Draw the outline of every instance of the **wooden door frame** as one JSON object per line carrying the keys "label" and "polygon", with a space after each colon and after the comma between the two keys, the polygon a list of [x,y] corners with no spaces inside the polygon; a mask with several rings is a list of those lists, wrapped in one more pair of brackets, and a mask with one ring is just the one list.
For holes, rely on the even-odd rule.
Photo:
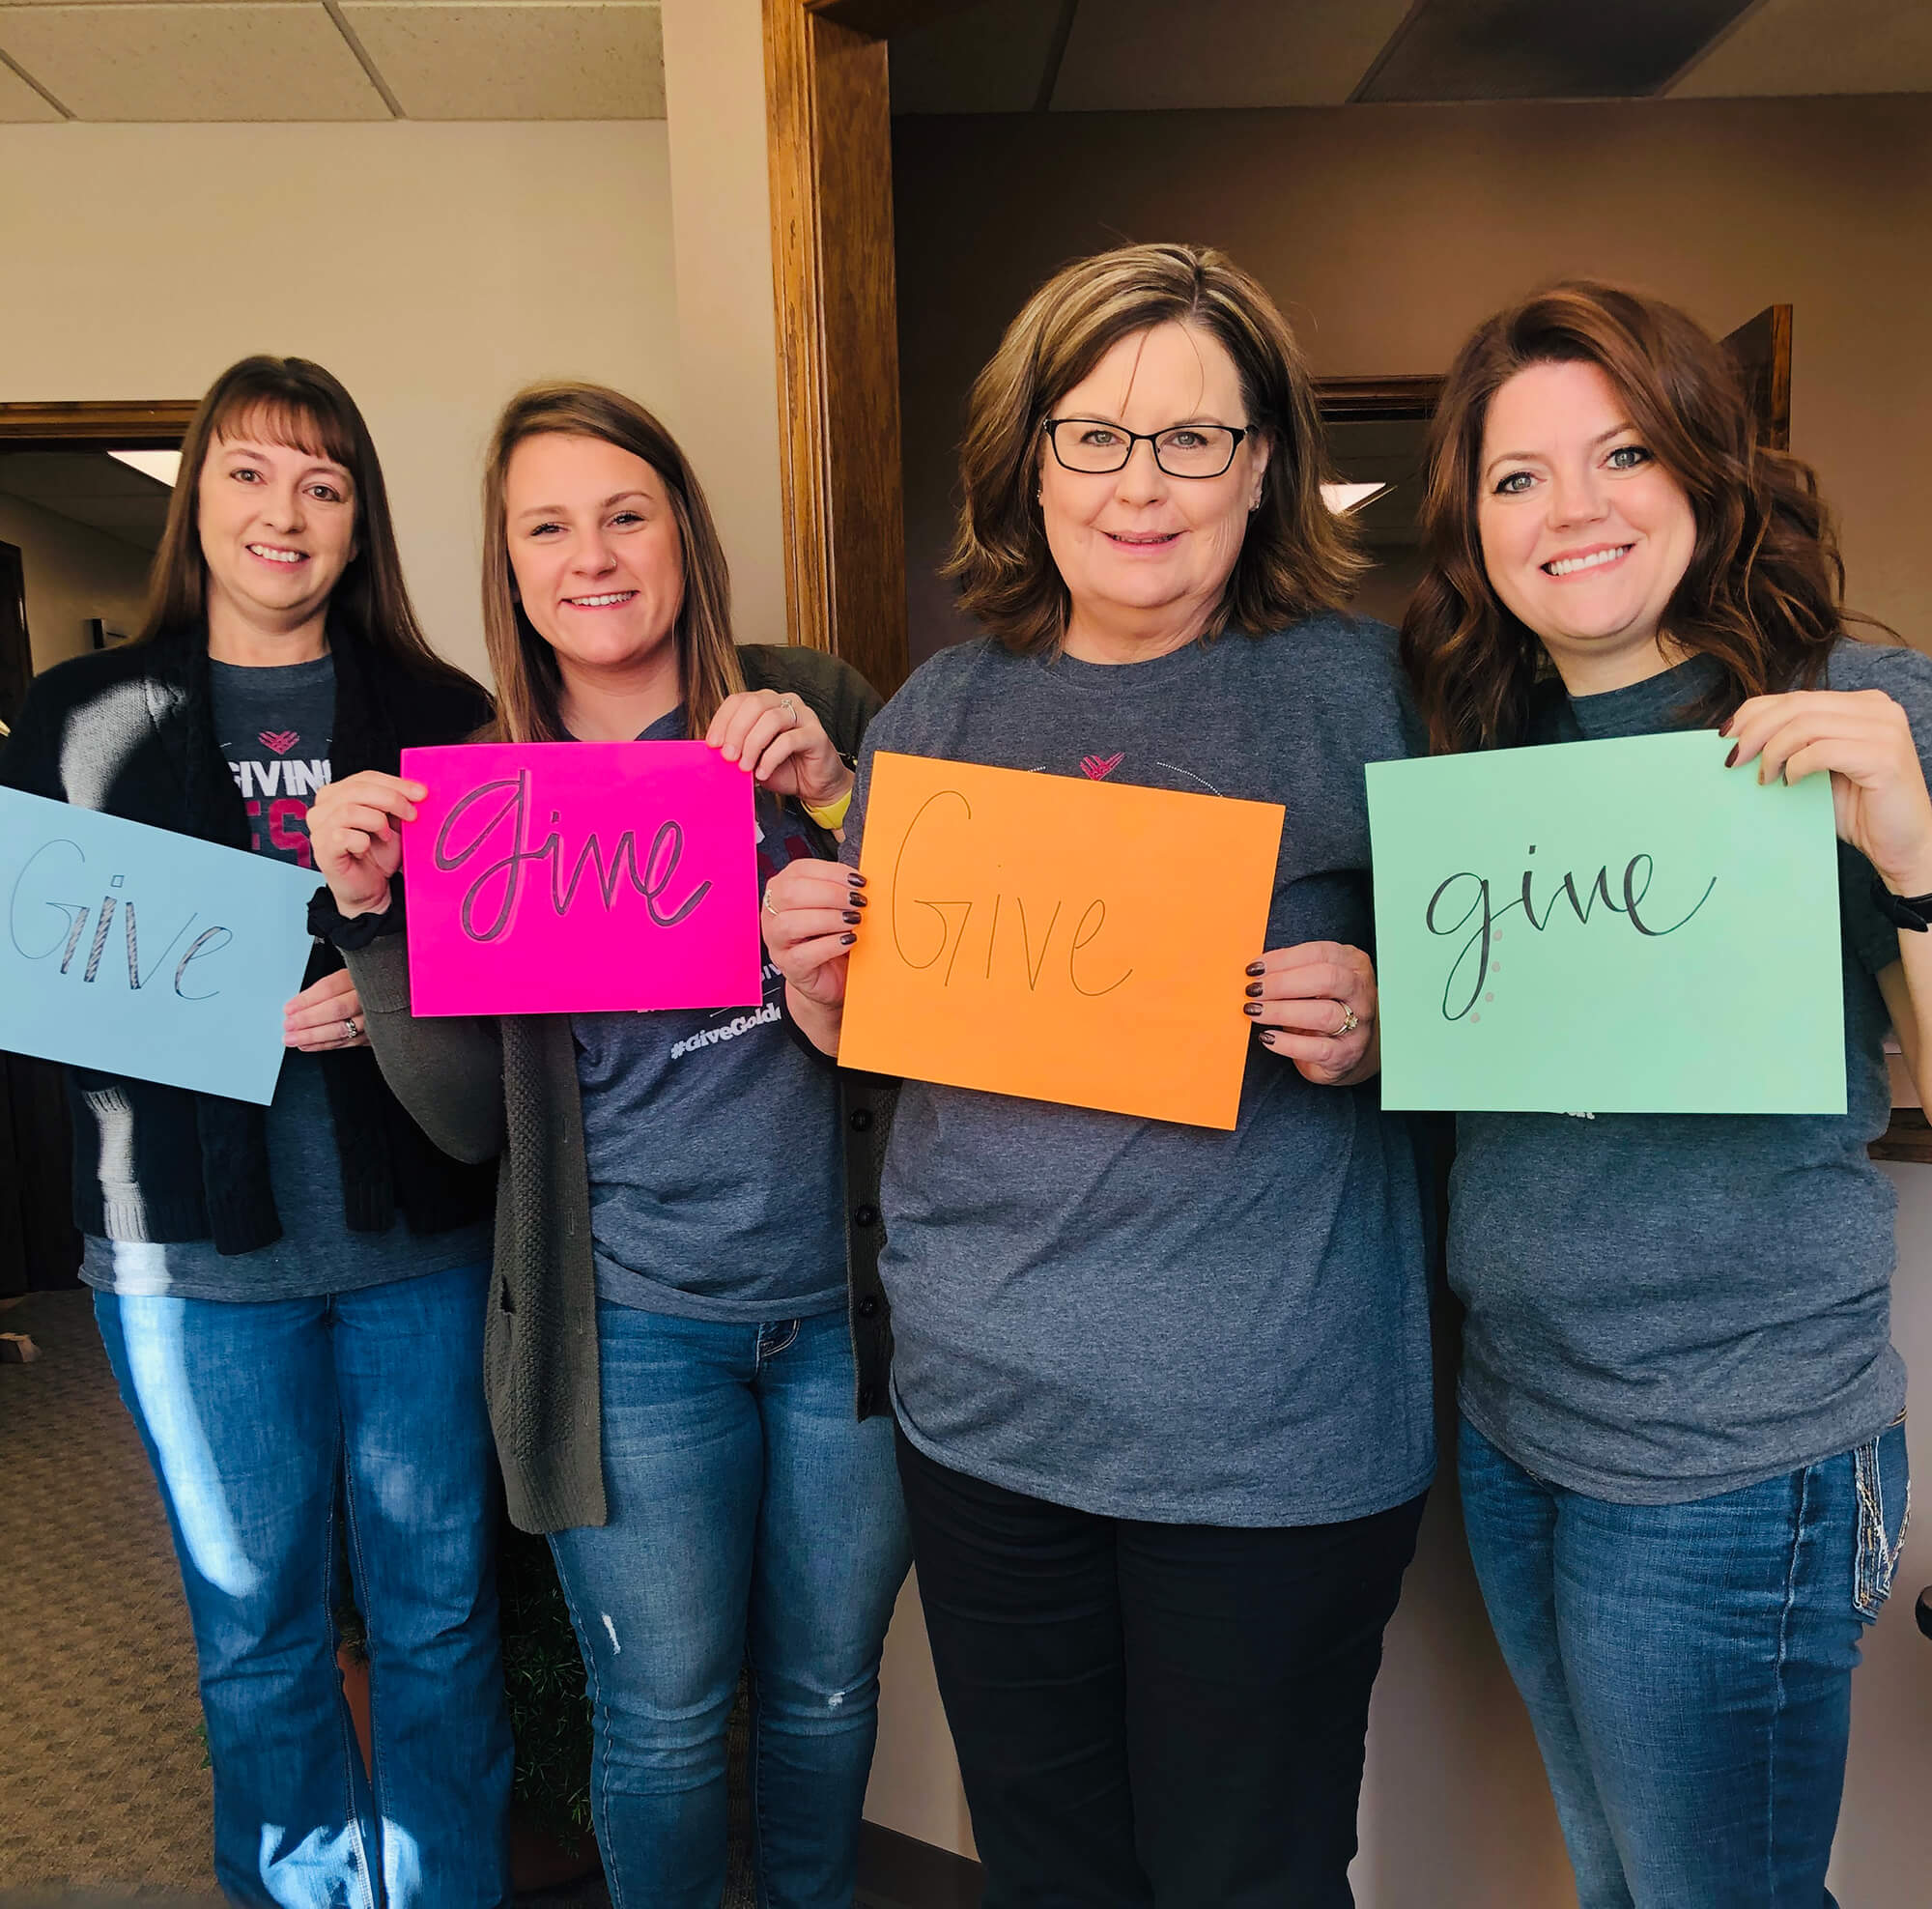
{"label": "wooden door frame", "polygon": [[199,399],[52,402],[43,401],[0,403],[0,452],[108,449],[177,449],[182,444]]}

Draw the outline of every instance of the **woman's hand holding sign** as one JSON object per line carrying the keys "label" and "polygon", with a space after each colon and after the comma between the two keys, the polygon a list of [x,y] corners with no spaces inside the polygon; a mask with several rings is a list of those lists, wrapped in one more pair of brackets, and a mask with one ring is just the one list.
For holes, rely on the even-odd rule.
{"label": "woman's hand holding sign", "polygon": [[390,882],[400,866],[402,851],[398,823],[415,820],[417,804],[428,794],[424,784],[375,771],[363,771],[321,787],[309,811],[306,824],[317,869],[327,882],[340,912],[346,919],[387,910]]}
{"label": "woman's hand holding sign", "polygon": [[825,1052],[836,1054],[850,954],[867,904],[864,876],[839,863],[800,859],[775,874],[767,885],[759,922],[773,963],[785,976],[792,1013],[802,1029]]}
{"label": "woman's hand holding sign", "polygon": [[346,970],[336,970],[304,988],[287,1004],[284,1012],[284,1045],[305,1052],[326,1052],[369,1045],[355,983]]}
{"label": "woman's hand holding sign", "polygon": [[778,796],[789,795],[813,808],[829,808],[849,792],[854,779],[810,706],[796,696],[762,690],[737,693],[722,702],[703,739]]}
{"label": "woman's hand holding sign", "polygon": [[1260,1039],[1269,1050],[1292,1062],[1306,1079],[1321,1085],[1349,1086],[1372,1077],[1379,1068],[1377,983],[1373,964],[1364,951],[1341,944],[1319,942],[1269,951],[1247,968],[1244,1011],[1261,1025]]}
{"label": "woman's hand holding sign", "polygon": [[1882,690],[1857,692],[1794,692],[1752,698],[1743,703],[1722,731],[1737,742],[1728,761],[1738,768],[1759,761],[1759,781],[1795,783],[1821,769],[1831,774],[1838,837],[1864,855],[1893,893],[1913,897],[1932,891],[1932,801],[1904,709]]}

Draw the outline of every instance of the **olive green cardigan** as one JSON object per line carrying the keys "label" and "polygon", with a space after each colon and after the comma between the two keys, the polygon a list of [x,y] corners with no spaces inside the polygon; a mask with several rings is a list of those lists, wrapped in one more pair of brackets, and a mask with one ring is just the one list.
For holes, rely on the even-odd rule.
{"label": "olive green cardigan", "polygon": [[[514,1523],[532,1533],[605,1523],[595,1284],[581,1098],[570,1018],[565,1014],[420,1019],[412,1017],[406,937],[391,933],[347,954],[378,1062],[393,1093],[437,1145],[461,1161],[499,1160],[494,1268],[485,1335],[485,1390]],[[861,1418],[886,1410],[892,1328],[877,1266],[883,1239],[877,1188],[897,1083],[839,1069],[838,1101],[844,1134],[849,1320],[857,1368],[856,1410]],[[840,754],[852,758],[880,699],[855,670],[823,653],[804,648],[747,646],[740,653],[749,686],[794,694],[813,708]],[[808,823],[821,853],[832,852],[831,839]]]}

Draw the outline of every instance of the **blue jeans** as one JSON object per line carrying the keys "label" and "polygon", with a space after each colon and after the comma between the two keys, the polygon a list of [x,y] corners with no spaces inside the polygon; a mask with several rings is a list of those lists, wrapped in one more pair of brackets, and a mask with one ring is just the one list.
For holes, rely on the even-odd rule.
{"label": "blue jeans", "polygon": [[1888,1594],[1902,1540],[1909,1493],[1903,1423],[1858,1449],[1751,1487],[1693,1501],[1650,1506],[1605,1502],[1542,1481],[1506,1457],[1463,1419],[1459,1468],[1469,1545],[1494,1631],[1536,1732],[1584,1909],[1823,1909],[1833,1902],[1825,1884],[1843,1783],[1850,1722],[1850,1680],[1862,1634]]}
{"label": "blue jeans", "polygon": [[[490,1440],[481,1388],[481,1338],[490,1268],[481,1264],[324,1297],[251,1303],[95,1294],[96,1316],[124,1400],[141,1434],[168,1514],[194,1632],[214,1791],[215,1877],[232,1902],[259,1909],[493,1909],[507,1901],[506,1819],[513,1757],[503,1693],[494,1571]],[[364,1771],[341,1691],[331,1616],[340,1507],[355,1594],[368,1625],[374,1784]]]}
{"label": "blue jeans", "polygon": [[889,1417],[856,1421],[854,1366],[844,1312],[753,1325],[699,1322],[598,1302],[603,1447],[610,1523],[554,1533],[551,1541],[587,1669],[594,1715],[593,1813],[614,1909],[716,1909],[724,1883],[726,1847],[726,1727],[742,1665],[750,1663],[752,1823],[760,1902],[783,1909],[851,1909],[862,1809],[876,1734],[877,1673],[884,1637],[910,1556]]}

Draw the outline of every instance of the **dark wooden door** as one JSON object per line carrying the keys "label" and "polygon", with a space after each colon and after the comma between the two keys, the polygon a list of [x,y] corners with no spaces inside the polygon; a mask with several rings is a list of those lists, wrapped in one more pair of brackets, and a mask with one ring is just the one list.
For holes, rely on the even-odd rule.
{"label": "dark wooden door", "polygon": [[21,551],[15,546],[0,541],[0,723],[11,727],[16,718],[33,673],[24,600],[24,575]]}
{"label": "dark wooden door", "polygon": [[1790,449],[1790,419],[1792,306],[1786,303],[1768,306],[1724,338],[1744,375],[1751,407],[1759,424],[1760,442],[1771,449]]}

